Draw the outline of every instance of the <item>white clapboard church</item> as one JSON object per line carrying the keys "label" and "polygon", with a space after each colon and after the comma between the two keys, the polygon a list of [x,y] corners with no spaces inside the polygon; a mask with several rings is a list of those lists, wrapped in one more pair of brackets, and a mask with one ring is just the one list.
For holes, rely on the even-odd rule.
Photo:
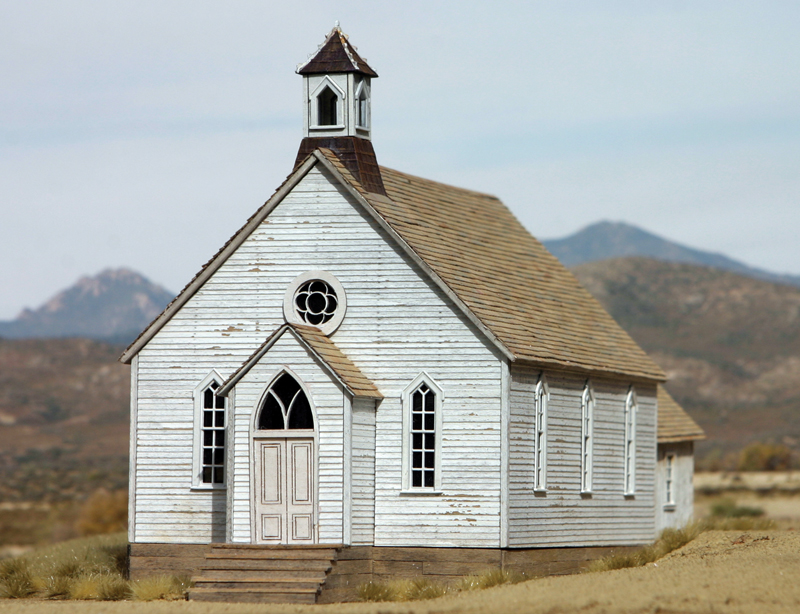
{"label": "white clapboard church", "polygon": [[132,575],[188,571],[196,576],[192,598],[264,601],[326,601],[353,598],[355,587],[369,579],[430,574],[445,579],[497,566],[539,574],[568,572],[613,549],[652,541],[660,528],[684,523],[691,515],[692,442],[703,434],[672,400],[664,433],[659,424],[659,386],[665,374],[496,197],[431,181],[379,166],[371,142],[372,84],[377,75],[336,26],[310,60],[301,65],[304,134],[292,173],[120,358],[132,367],[129,533]]}

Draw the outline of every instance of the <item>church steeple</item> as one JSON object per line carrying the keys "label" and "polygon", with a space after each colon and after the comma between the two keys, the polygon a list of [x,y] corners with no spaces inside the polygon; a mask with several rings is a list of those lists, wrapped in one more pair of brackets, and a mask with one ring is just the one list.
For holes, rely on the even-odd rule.
{"label": "church steeple", "polygon": [[379,77],[349,42],[337,22],[320,47],[306,62],[298,66],[297,73],[303,76],[304,100],[304,137],[329,136],[354,136],[366,139],[371,138],[371,79]]}
{"label": "church steeple", "polygon": [[297,71],[303,78],[303,136],[296,162],[300,163],[309,153],[320,147],[328,148],[335,152],[357,180],[369,191],[386,194],[371,142],[372,129],[371,114],[371,80],[379,76],[357,52],[337,23],[315,53],[305,62],[298,66]]}

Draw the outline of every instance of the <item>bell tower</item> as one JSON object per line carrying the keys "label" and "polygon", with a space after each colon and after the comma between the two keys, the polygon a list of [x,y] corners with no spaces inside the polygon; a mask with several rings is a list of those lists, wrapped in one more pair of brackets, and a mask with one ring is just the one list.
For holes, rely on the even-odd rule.
{"label": "bell tower", "polygon": [[371,142],[371,80],[379,76],[357,52],[339,26],[338,21],[320,47],[308,60],[298,66],[297,71],[303,78],[303,137],[296,161],[297,165],[315,149],[322,147],[330,149],[337,155],[352,174],[369,191],[386,194]]}

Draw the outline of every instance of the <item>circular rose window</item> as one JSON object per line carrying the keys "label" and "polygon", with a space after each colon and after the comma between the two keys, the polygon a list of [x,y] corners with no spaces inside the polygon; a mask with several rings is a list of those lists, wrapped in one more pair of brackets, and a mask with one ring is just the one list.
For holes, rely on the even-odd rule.
{"label": "circular rose window", "polygon": [[305,283],[298,289],[294,299],[295,308],[301,320],[308,324],[319,325],[330,321],[335,314],[338,304],[336,292],[329,284],[321,280],[313,280]]}
{"label": "circular rose window", "polygon": [[338,279],[326,271],[315,270],[301,274],[290,283],[286,290],[283,307],[284,317],[286,321],[293,324],[314,326],[327,335],[332,334],[340,325],[345,315],[347,304],[345,291]]}

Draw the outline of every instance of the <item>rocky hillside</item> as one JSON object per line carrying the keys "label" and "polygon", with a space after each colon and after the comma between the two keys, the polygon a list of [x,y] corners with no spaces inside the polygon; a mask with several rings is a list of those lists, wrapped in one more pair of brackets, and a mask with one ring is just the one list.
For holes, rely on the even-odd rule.
{"label": "rocky hillside", "polygon": [[568,237],[543,241],[544,245],[565,265],[570,266],[622,257],[646,257],[668,262],[677,262],[712,267],[771,282],[800,286],[800,276],[782,275],[755,268],[734,260],[724,255],[695,249],[675,243],[631,225],[619,222],[602,221],[587,227]]}
{"label": "rocky hillside", "polygon": [[800,438],[800,289],[758,280],[711,268],[639,258],[622,258],[581,265],[572,269],[579,279],[633,337],[666,371],[670,379],[666,387],[707,431],[710,440],[701,447],[705,450],[718,445],[725,449],[737,448],[752,440],[773,440],[795,446]]}
{"label": "rocky hillside", "polygon": [[86,338],[111,340],[120,343],[127,343],[135,338],[148,323],[159,314],[172,298],[173,294],[133,271],[126,269],[108,269],[93,277],[83,277],[73,286],[59,293],[36,310],[26,309],[13,321],[0,322],[0,337],[11,338],[88,337]]}
{"label": "rocky hillside", "polygon": [[0,501],[29,500],[57,500],[86,494],[101,486],[114,488],[126,484],[127,478],[129,389],[129,367],[116,361],[124,347],[82,339],[30,339],[26,340],[0,340]]}

